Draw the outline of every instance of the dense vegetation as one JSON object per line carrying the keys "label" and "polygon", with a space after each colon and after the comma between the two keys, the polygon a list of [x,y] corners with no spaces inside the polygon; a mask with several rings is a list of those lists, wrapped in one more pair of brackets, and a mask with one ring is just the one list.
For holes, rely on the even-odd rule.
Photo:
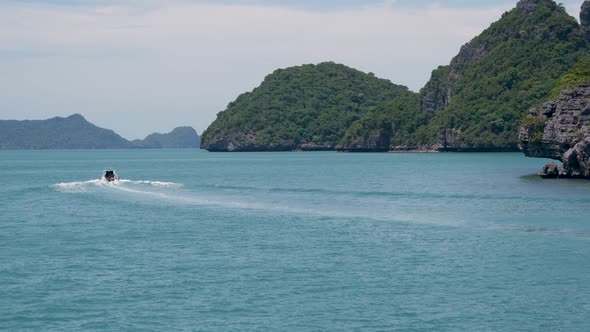
{"label": "dense vegetation", "polygon": [[[130,142],[112,131],[98,127],[89,122],[82,116],[75,114],[66,118],[58,117],[46,120],[27,120],[23,121],[9,120],[0,120],[0,150],[35,150],[58,149],[115,149],[138,148],[172,148],[195,147],[197,143],[198,137],[190,137],[192,132],[196,136],[194,129],[189,128],[193,131],[187,133],[186,129],[181,128],[168,135],[157,134],[148,136],[145,141],[139,140]],[[186,146],[187,139],[192,139],[191,146]]]}
{"label": "dense vegetation", "polygon": [[565,75],[561,78],[557,86],[554,90],[554,94],[555,96],[561,91],[565,89],[576,87],[580,84],[590,84],[590,57],[584,57]]}
{"label": "dense vegetation", "polygon": [[251,92],[240,95],[234,102],[230,103],[225,111],[219,113],[216,120],[202,135],[202,146],[210,150],[231,150],[230,142],[237,150],[281,150],[334,148],[344,135],[345,131],[365,114],[376,112],[383,104],[401,97],[407,98],[415,95],[405,87],[393,84],[387,80],[377,78],[372,74],[367,74],[340,64],[328,62],[315,65],[306,65],[278,70],[266,77],[262,84]]}
{"label": "dense vegetation", "polygon": [[541,142],[544,132],[545,127],[547,123],[547,120],[543,118],[529,115],[530,116],[526,116],[522,122],[522,127],[528,134],[528,143],[535,144]]}
{"label": "dense vegetation", "polygon": [[389,151],[392,145],[399,145],[406,144],[406,142],[417,141],[425,138],[419,136],[424,134],[423,128],[427,123],[428,118],[427,113],[417,112],[418,106],[418,94],[406,94],[388,102],[384,103],[352,124],[345,134],[338,147],[339,150],[364,152],[373,151]]}

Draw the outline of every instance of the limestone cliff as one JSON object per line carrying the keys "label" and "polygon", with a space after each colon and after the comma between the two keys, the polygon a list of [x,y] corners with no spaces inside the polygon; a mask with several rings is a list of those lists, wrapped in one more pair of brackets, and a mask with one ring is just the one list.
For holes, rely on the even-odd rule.
{"label": "limestone cliff", "polygon": [[585,178],[590,179],[590,84],[581,84],[574,88],[563,90],[557,99],[532,109],[520,131],[521,147],[526,156],[560,160],[564,164],[555,172],[555,165],[546,165],[540,175],[546,177]]}

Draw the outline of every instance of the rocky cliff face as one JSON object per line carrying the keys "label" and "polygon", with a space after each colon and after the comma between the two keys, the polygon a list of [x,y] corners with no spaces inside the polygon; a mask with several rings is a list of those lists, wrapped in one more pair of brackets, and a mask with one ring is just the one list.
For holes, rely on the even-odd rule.
{"label": "rocky cliff face", "polygon": [[586,30],[587,36],[590,40],[590,0],[586,0],[583,4],[581,8],[580,19],[582,25]]}
{"label": "rocky cliff face", "polygon": [[459,54],[454,58],[449,66],[441,66],[433,71],[431,78],[420,92],[420,103],[421,111],[425,112],[436,113],[443,110],[448,107],[451,102],[453,88],[456,83],[462,76],[463,70],[468,66],[476,61],[488,52],[484,46],[480,45],[476,39],[461,47]]}
{"label": "rocky cliff face", "polygon": [[556,173],[554,165],[547,165],[541,173],[543,177],[585,178],[590,179],[590,85],[582,84],[575,88],[562,91],[557,99],[546,103],[539,107],[533,108],[520,131],[519,137],[522,149],[526,156],[560,160],[563,164]]}

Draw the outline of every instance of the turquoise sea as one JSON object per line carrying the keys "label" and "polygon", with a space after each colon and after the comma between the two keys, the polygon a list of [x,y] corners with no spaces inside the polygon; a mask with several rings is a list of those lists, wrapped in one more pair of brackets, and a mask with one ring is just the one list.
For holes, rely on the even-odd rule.
{"label": "turquoise sea", "polygon": [[[520,154],[406,154],[262,153],[217,154],[191,150],[114,150],[106,151],[0,151],[0,330],[6,331],[530,331],[590,331],[590,181],[543,180],[534,175],[547,160],[528,159]],[[124,181],[115,184],[96,181],[104,168],[115,168]]]}

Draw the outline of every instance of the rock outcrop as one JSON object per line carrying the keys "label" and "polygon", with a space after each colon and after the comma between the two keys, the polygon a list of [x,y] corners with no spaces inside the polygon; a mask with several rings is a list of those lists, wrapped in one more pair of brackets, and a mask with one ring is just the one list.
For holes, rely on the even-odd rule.
{"label": "rock outcrop", "polygon": [[[531,157],[548,158],[559,160],[563,163],[558,172],[558,177],[567,178],[583,178],[590,179],[590,84],[581,84],[575,88],[563,90],[559,95],[558,99],[545,103],[539,107],[533,108],[530,113],[520,131],[519,137],[521,142],[521,147],[526,156]],[[553,177],[554,171],[554,166],[548,165],[540,172],[543,177]]]}
{"label": "rock outcrop", "polygon": [[555,162],[551,162],[543,167],[540,172],[539,175],[543,178],[558,178],[559,176],[559,167]]}

